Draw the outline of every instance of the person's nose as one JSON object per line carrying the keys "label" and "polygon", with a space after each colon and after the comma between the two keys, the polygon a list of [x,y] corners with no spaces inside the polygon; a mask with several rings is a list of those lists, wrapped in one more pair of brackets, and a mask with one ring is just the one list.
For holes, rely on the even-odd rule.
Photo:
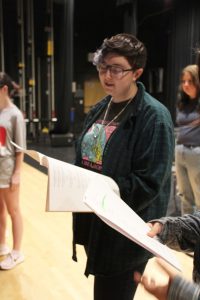
{"label": "person's nose", "polygon": [[106,79],[107,78],[111,78],[112,77],[111,72],[112,71],[108,68],[107,67],[105,74]]}
{"label": "person's nose", "polygon": [[190,81],[189,80],[185,80],[184,82],[183,80],[183,85],[184,87],[188,87],[190,85]]}

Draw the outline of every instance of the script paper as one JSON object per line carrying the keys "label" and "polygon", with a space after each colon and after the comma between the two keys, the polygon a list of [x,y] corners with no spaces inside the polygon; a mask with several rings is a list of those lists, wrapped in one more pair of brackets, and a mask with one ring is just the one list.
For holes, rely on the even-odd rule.
{"label": "script paper", "polygon": [[103,176],[103,181],[107,182],[108,185],[118,193],[119,193],[118,187],[114,181],[110,178],[82,168],[48,157],[48,198],[46,210],[51,211],[65,211],[84,212],[91,211],[88,207],[83,201],[83,198],[87,188],[93,179],[98,183],[99,178]]}
{"label": "script paper", "polygon": [[61,211],[84,212],[93,212],[107,224],[131,240],[143,247],[157,256],[162,258],[179,270],[181,269],[179,263],[168,247],[162,244],[156,239],[150,238],[147,234],[149,227],[120,197],[119,189],[116,183],[111,178],[52,158],[33,150],[25,150],[12,142],[13,145],[37,161],[42,165],[48,168],[48,180],[46,204],[46,211]]}
{"label": "script paper", "polygon": [[80,212],[91,212],[91,209],[83,202],[83,198],[89,184],[94,179],[98,182],[99,178],[107,183],[113,191],[114,190],[119,196],[119,189],[117,185],[114,180],[107,176],[102,175],[62,161],[52,158],[33,150],[27,150],[20,147],[16,144],[12,142],[12,144],[23,152],[31,157],[42,165],[48,168],[48,181],[47,188],[46,207],[46,211],[58,211],[65,212],[63,211]]}
{"label": "script paper", "polygon": [[99,180],[97,185],[96,181],[92,181],[89,186],[85,194],[84,200],[85,204],[89,206],[91,210],[101,218],[105,223],[125,236],[136,243],[145,248],[156,256],[157,256],[162,258],[173,266],[180,271],[181,269],[180,265],[176,258],[168,247],[160,243],[156,238],[152,238],[147,235],[147,233],[150,229],[148,225],[121,199],[120,196],[113,192],[110,188],[106,182]]}

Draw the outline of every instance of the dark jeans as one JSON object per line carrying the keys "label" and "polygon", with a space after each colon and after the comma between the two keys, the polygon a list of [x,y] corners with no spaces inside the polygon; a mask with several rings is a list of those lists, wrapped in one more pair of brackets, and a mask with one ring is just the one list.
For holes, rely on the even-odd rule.
{"label": "dark jeans", "polygon": [[96,275],[94,281],[94,300],[133,300],[134,295],[136,291],[137,285],[134,281],[133,278],[134,271],[138,271],[142,274],[145,268],[146,264],[147,263],[140,265],[133,270],[130,270],[114,276],[108,276],[110,277]]}

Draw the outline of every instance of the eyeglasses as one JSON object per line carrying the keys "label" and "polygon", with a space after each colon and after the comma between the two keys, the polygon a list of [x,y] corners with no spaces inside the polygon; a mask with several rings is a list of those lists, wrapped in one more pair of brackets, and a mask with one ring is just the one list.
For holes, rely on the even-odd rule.
{"label": "eyeglasses", "polygon": [[108,73],[106,72],[109,70],[111,76],[115,78],[120,79],[123,77],[125,72],[131,71],[134,69],[132,68],[128,69],[124,69],[121,67],[113,65],[99,64],[98,66],[97,64],[97,69],[100,74]]}

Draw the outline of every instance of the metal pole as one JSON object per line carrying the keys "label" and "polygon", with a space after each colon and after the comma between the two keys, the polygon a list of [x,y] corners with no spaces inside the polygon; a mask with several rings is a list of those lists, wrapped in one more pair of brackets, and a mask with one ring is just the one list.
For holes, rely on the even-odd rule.
{"label": "metal pole", "polygon": [[50,38],[51,38],[52,49],[51,58],[51,103],[52,101],[51,110],[51,119],[52,121],[56,121],[55,108],[55,85],[54,68],[54,18],[53,20],[54,15],[54,11],[53,0],[51,0],[50,20],[51,28],[50,34],[51,34]]}
{"label": "metal pole", "polygon": [[26,84],[25,77],[26,79],[25,68],[25,64],[24,37],[24,11],[23,0],[18,0],[17,3],[18,24],[19,28],[19,60],[18,65],[19,79],[19,83],[22,90],[22,91],[20,94],[20,108],[24,114],[26,121],[28,121],[27,117],[28,117],[27,111],[26,108]]}
{"label": "metal pole", "polygon": [[28,82],[28,87],[29,97],[28,101],[29,105],[29,110],[30,126],[30,133],[34,138],[36,134],[36,129],[34,125],[34,123],[39,121],[38,120],[36,111],[35,82],[35,54],[34,33],[34,11],[33,0],[28,0],[27,3],[27,29],[28,51],[27,62]]}
{"label": "metal pole", "polygon": [[31,0],[30,3],[30,17],[31,15],[30,22],[31,20],[30,24],[31,42],[31,57],[32,75],[32,107],[33,121],[37,122],[38,121],[37,117],[36,104],[36,87],[35,70],[35,45],[34,28],[34,9],[33,0]]}
{"label": "metal pole", "polygon": [[37,92],[38,106],[38,110],[39,126],[39,130],[43,129],[41,127],[41,121],[40,123],[41,117],[41,61],[39,57],[37,59],[37,85],[38,89]]}
{"label": "metal pole", "polygon": [[48,125],[49,129],[52,125],[52,120],[53,122],[57,120],[55,114],[55,89],[54,68],[54,22],[53,18],[54,18],[53,0],[47,0],[47,24],[46,28],[47,34],[47,87],[48,107],[48,121],[49,119]]}
{"label": "metal pole", "polygon": [[51,58],[53,50],[53,46],[51,38],[51,0],[47,0],[47,11],[46,9],[47,19],[46,29],[47,35],[47,101],[48,105],[47,110],[48,130],[50,128],[51,112],[52,98],[51,91],[52,93],[51,86]]}
{"label": "metal pole", "polygon": [[1,43],[0,52],[0,65],[1,71],[5,71],[5,65],[4,48],[4,38],[3,21],[3,5],[2,0],[0,0],[0,45]]}
{"label": "metal pole", "polygon": [[29,107],[29,111],[30,119],[33,121],[36,116],[36,110],[35,91],[35,58],[34,39],[34,17],[33,0],[28,0],[27,3],[28,7],[27,8],[27,17],[28,25],[27,23],[28,43],[29,47],[28,48],[28,52],[29,60],[28,58],[29,68],[28,80],[29,88],[29,95],[30,99],[29,103],[30,103]]}

